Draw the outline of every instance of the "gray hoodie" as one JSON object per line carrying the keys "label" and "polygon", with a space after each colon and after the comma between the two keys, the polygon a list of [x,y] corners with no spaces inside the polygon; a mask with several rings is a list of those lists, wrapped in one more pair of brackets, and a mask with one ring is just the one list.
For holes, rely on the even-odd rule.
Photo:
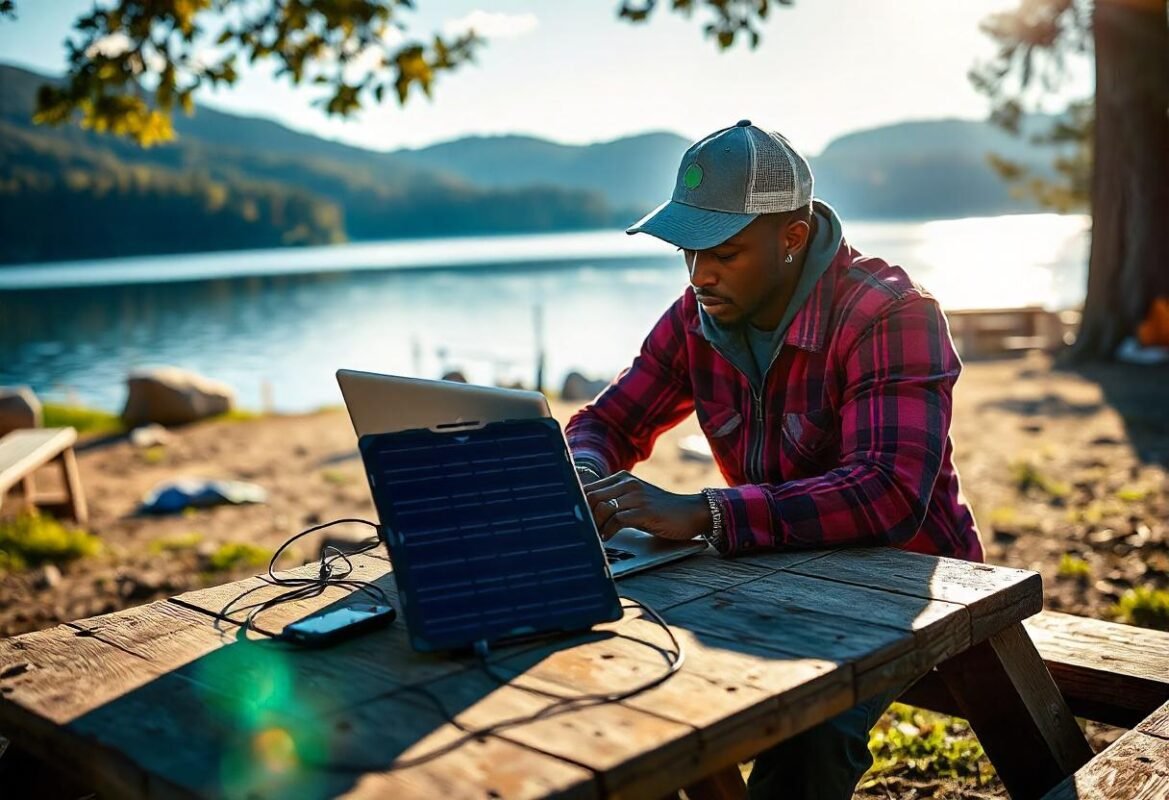
{"label": "gray hoodie", "polygon": [[790,302],[777,328],[772,331],[763,331],[749,324],[727,326],[717,323],[700,305],[699,312],[702,333],[715,350],[747,376],[757,394],[761,391],[764,376],[780,351],[785,335],[799,309],[808,299],[816,283],[827,270],[838,251],[843,238],[841,222],[835,211],[821,200],[813,200],[813,212],[816,222],[814,236],[808,247],[805,265]]}

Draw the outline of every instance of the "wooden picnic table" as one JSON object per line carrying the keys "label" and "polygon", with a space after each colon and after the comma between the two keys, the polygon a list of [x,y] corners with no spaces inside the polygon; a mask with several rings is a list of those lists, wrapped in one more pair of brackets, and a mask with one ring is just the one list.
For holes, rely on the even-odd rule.
{"label": "wooden picnic table", "polygon": [[[0,641],[0,734],[56,769],[70,773],[106,797],[282,797],[521,798],[552,796],[653,798],[713,776],[879,692],[901,687],[937,665],[1014,797],[1037,797],[1092,756],[1080,731],[1020,622],[1042,608],[1041,581],[1037,573],[879,549],[766,554],[734,560],[700,556],[618,582],[620,592],[660,610],[686,649],[683,669],[659,687],[622,702],[590,705],[542,717],[555,695],[615,691],[638,685],[666,669],[664,631],[633,608],[621,621],[578,635],[501,648],[490,655],[494,672],[513,677],[504,685],[474,660],[413,653],[401,622],[316,652],[249,639],[220,613],[232,598],[263,583],[255,578]],[[321,609],[363,599],[332,587],[319,597],[278,607],[259,618],[269,631]],[[371,553],[354,558],[354,576],[375,581],[396,598],[389,560]],[[268,586],[251,596],[260,600],[283,590]]]}

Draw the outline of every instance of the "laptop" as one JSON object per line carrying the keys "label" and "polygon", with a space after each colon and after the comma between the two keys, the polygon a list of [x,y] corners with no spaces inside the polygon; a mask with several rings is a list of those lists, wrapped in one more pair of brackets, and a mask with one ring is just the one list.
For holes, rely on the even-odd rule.
{"label": "laptop", "polygon": [[[439,431],[455,428],[481,426],[497,421],[548,418],[551,414],[546,398],[538,392],[405,377],[343,369],[336,372],[338,382],[358,438],[369,434],[388,433],[423,428]],[[613,578],[620,578],[704,552],[708,545],[702,540],[676,541],[663,539],[634,528],[623,528],[606,543],[604,549]]]}

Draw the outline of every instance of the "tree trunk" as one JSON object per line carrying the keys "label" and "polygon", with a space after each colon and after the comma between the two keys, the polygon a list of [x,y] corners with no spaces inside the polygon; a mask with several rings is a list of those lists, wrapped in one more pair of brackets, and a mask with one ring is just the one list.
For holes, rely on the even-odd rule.
{"label": "tree trunk", "polygon": [[1092,234],[1087,291],[1080,333],[1070,355],[1073,361],[1110,359],[1123,338],[1134,335],[1155,297],[1169,297],[1169,23],[1166,0],[1096,0],[1093,13],[1096,71],[1094,163],[1091,190]]}

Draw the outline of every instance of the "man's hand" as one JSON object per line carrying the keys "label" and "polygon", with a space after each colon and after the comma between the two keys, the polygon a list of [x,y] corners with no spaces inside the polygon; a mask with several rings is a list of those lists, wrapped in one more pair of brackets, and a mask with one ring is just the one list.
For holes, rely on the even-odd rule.
{"label": "man's hand", "polygon": [[708,503],[702,493],[687,495],[670,493],[623,471],[584,486],[586,495],[602,540],[608,540],[623,527],[634,527],[662,538],[677,540],[691,539],[709,530],[712,522]]}

